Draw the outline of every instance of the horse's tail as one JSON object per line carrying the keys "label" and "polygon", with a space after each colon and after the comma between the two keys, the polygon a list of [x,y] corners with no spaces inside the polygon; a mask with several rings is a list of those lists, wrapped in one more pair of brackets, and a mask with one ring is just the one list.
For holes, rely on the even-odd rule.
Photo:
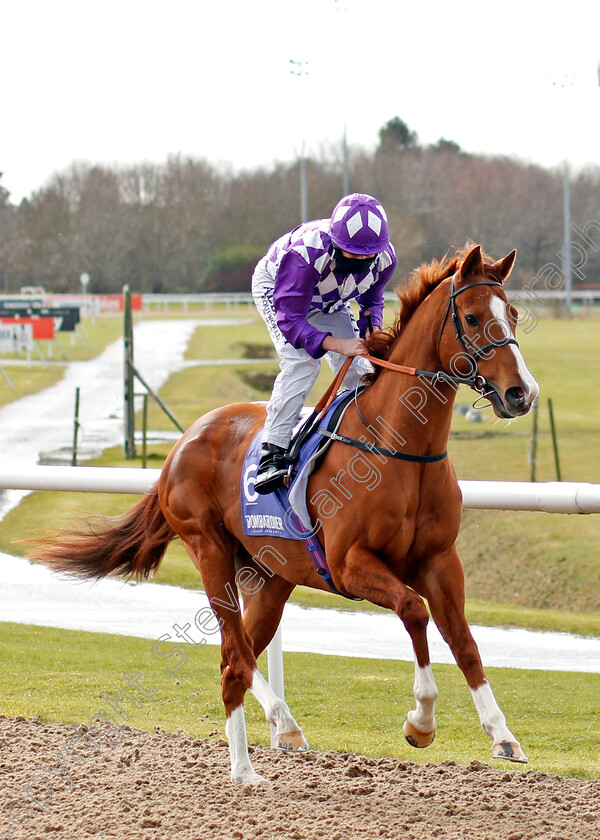
{"label": "horse's tail", "polygon": [[165,519],[158,500],[158,488],[156,484],[138,503],[123,515],[113,518],[99,518],[88,523],[84,529],[64,531],[54,536],[36,540],[38,547],[30,553],[31,560],[40,562],[54,570],[78,577],[99,579],[111,575],[129,578],[148,579],[158,567],[170,542],[175,538],[176,534]]}

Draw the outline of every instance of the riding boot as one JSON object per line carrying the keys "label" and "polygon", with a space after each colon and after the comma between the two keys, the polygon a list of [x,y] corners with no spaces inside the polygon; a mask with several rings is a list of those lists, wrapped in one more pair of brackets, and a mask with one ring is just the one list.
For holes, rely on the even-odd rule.
{"label": "riding boot", "polygon": [[283,484],[283,479],[287,473],[288,469],[288,464],[286,458],[286,449],[274,444],[268,443],[263,443],[261,451],[261,457],[259,462],[256,480],[254,484],[256,492],[262,495],[270,493]]}

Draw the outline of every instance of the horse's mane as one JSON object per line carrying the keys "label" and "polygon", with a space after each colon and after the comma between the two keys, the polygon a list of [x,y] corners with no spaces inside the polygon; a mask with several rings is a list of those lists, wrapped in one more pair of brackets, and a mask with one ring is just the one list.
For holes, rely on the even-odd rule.
{"label": "horse's mane", "polygon": [[[376,332],[369,339],[369,353],[377,358],[388,359],[397,340],[420,305],[441,282],[456,273],[473,247],[473,243],[468,243],[463,249],[457,249],[453,257],[447,254],[439,260],[435,259],[428,263],[424,263],[413,271],[407,280],[396,289],[399,305],[393,325]],[[482,252],[486,276],[501,282],[498,272],[494,268],[491,258]],[[381,367],[376,367],[374,373],[369,376],[369,381],[373,382],[381,371]]]}

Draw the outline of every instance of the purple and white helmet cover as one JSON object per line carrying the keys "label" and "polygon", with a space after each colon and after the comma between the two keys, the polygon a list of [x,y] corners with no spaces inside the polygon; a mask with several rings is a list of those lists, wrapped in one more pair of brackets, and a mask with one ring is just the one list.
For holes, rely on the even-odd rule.
{"label": "purple and white helmet cover", "polygon": [[387,218],[384,208],[376,199],[366,194],[354,193],[341,199],[334,209],[331,219],[330,234],[333,244],[341,250],[352,254],[363,255],[380,253],[389,244],[389,232]]}

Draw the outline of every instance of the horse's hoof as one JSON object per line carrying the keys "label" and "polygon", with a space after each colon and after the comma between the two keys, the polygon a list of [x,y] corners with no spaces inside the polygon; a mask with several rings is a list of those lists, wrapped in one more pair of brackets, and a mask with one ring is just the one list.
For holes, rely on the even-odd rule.
{"label": "horse's hoof", "polygon": [[268,785],[272,784],[268,779],[255,772],[251,772],[246,774],[237,776],[236,777],[232,776],[231,779],[234,784],[240,784],[245,788],[250,788]]}
{"label": "horse's hoof", "polygon": [[403,733],[408,743],[415,748],[426,748],[432,743],[435,737],[435,730],[425,733],[417,730],[407,719],[403,727]]}
{"label": "horse's hoof", "polygon": [[504,741],[493,745],[492,750],[492,755],[494,759],[503,759],[518,763],[528,764],[528,758],[527,758],[518,742],[512,742]]}
{"label": "horse's hoof", "polygon": [[310,749],[309,745],[300,729],[295,731],[280,733],[276,735],[275,746],[276,748],[288,751],[305,751]]}

